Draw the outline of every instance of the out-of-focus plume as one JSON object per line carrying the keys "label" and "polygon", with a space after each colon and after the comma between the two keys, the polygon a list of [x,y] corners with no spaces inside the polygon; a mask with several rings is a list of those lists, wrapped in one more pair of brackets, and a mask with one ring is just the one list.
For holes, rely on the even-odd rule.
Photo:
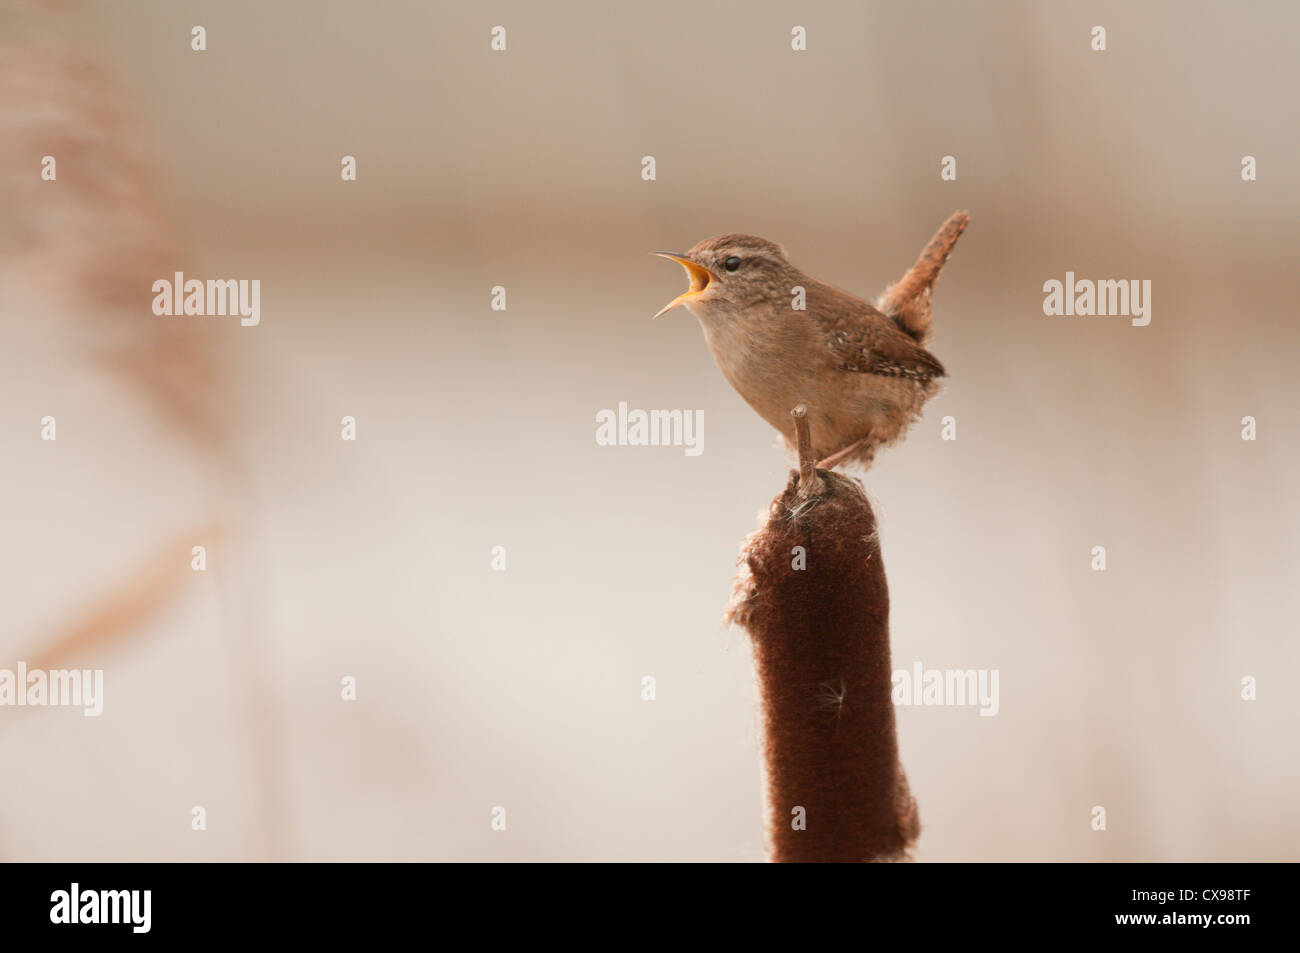
{"label": "out-of-focus plume", "polygon": [[[0,301],[36,320],[64,323],[84,346],[87,362],[102,367],[145,400],[161,421],[180,428],[205,453],[225,452],[226,440],[215,409],[221,388],[215,359],[189,326],[150,319],[151,283],[181,268],[180,244],[147,152],[149,139],[132,119],[114,78],[88,54],[84,26],[64,4],[3,2],[0,6],[0,209]],[[48,155],[56,160],[57,180],[42,180],[42,158]]]}
{"label": "out-of-focus plume", "polygon": [[[3,319],[56,323],[88,373],[104,373],[140,400],[141,416],[158,421],[160,437],[196,454],[204,465],[203,510],[195,513],[187,532],[152,543],[149,557],[118,571],[35,634],[27,657],[43,668],[81,667],[135,643],[185,591],[190,580],[189,547],[196,540],[244,547],[245,559],[227,561],[232,567],[251,562],[246,521],[253,504],[251,484],[229,437],[227,389],[211,339],[193,324],[152,314],[152,282],[169,278],[188,263],[149,152],[150,136],[133,120],[124,92],[93,56],[94,45],[74,6],[0,0],[0,301]],[[261,857],[280,855],[286,838],[278,781],[276,725],[265,666],[265,634],[246,586],[227,573],[220,581],[224,600],[235,605],[225,633],[230,667],[242,677],[233,681],[231,704],[240,717],[260,806],[249,846]],[[41,176],[46,155],[55,159],[55,179]]]}

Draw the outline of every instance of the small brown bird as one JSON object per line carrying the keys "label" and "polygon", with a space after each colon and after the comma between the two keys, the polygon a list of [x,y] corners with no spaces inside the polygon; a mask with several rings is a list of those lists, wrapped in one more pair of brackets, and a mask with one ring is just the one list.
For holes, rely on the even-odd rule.
{"label": "small brown bird", "polygon": [[877,448],[895,442],[918,416],[924,403],[937,392],[945,368],[925,347],[931,335],[930,296],[939,271],[970,217],[958,211],[941,227],[910,271],[882,295],[876,306],[807,275],[790,263],[782,246],[753,235],[727,234],[704,240],[684,254],[655,252],[684,266],[691,286],[654,317],[683,304],[700,320],[708,346],[726,379],[755,411],[781,433],[789,449],[796,447],[791,409],[805,404],[814,452],[823,470],[847,462],[869,467]]}

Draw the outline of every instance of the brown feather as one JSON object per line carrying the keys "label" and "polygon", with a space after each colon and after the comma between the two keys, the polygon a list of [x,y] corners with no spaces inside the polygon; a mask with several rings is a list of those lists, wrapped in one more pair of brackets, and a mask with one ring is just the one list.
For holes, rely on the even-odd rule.
{"label": "brown feather", "polygon": [[[906,334],[887,316],[869,304],[843,291],[818,282],[816,304],[810,304],[809,313],[819,324],[841,370],[859,373],[869,373],[927,381],[945,376],[944,368],[938,360]],[[810,303],[814,292],[809,289]]]}

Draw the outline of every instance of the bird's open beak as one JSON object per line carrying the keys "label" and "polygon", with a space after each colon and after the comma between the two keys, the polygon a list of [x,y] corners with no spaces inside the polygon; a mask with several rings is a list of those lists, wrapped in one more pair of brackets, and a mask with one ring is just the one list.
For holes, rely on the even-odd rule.
{"label": "bird's open beak", "polygon": [[699,297],[709,286],[715,276],[706,268],[686,257],[674,253],[662,252],[654,252],[653,254],[676,261],[686,270],[690,283],[690,288],[685,292],[674,299],[653,316],[656,318],[678,306]]}

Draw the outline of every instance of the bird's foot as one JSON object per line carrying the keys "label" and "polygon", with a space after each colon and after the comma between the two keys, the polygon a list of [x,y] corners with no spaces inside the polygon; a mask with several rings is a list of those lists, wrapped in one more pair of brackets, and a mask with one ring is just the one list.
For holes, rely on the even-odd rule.
{"label": "bird's foot", "polygon": [[868,436],[858,440],[848,446],[825,458],[817,463],[817,468],[828,470],[832,469],[848,457],[859,450],[872,439]]}

